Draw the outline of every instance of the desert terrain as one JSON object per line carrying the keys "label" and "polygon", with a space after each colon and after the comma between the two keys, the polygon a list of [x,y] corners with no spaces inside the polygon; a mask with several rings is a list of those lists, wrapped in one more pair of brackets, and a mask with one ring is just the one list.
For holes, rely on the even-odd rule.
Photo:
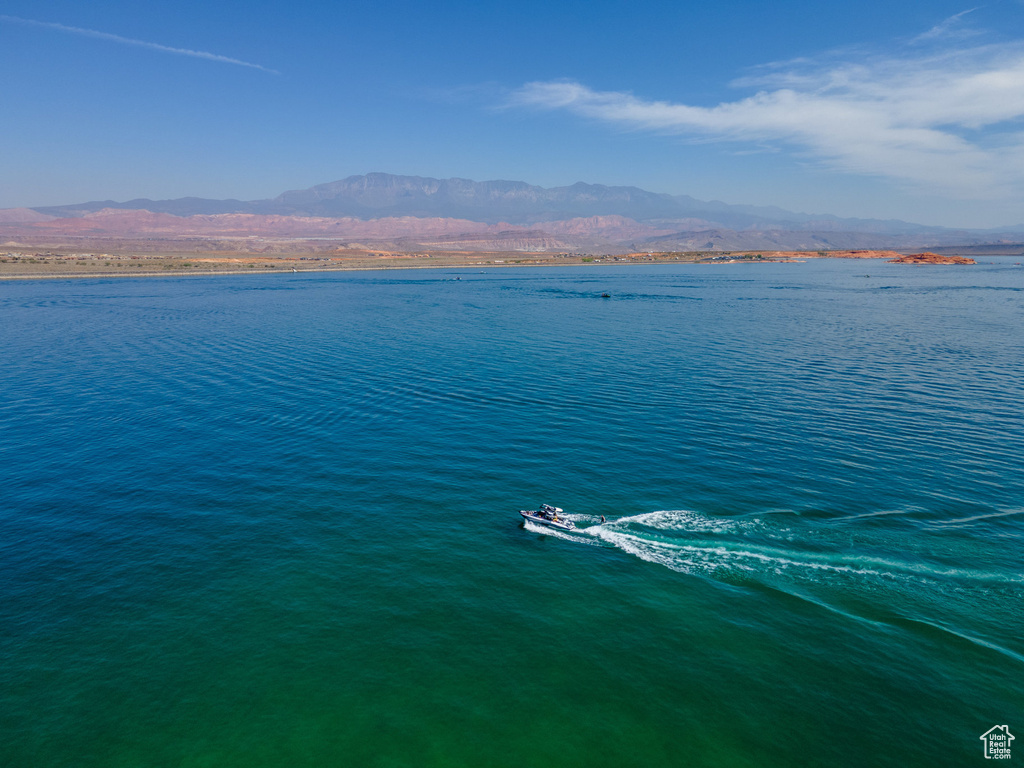
{"label": "desert terrain", "polygon": [[734,252],[708,251],[644,251],[616,254],[560,251],[550,252],[527,252],[511,250],[447,250],[413,251],[389,250],[318,240],[275,239],[271,240],[176,239],[135,241],[128,239],[82,239],[76,243],[61,242],[30,244],[15,242],[0,243],[0,279],[23,278],[249,273],[279,273],[290,272],[447,267],[488,267],[678,263],[725,264],[792,263],[814,258],[896,259],[902,255],[893,251],[750,251]]}

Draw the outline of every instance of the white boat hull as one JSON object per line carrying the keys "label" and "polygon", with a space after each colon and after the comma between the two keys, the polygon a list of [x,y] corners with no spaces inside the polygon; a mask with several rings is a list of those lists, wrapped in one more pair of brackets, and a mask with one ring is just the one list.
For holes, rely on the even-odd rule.
{"label": "white boat hull", "polygon": [[529,510],[521,510],[520,513],[524,519],[542,525],[566,531],[575,529],[575,524],[571,521],[562,519],[560,520],[554,520],[544,517]]}

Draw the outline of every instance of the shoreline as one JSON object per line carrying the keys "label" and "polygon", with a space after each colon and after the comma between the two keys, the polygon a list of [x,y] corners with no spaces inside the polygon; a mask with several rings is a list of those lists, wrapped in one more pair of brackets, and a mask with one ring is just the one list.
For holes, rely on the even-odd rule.
{"label": "shoreline", "polygon": [[[889,251],[785,252],[687,252],[637,253],[622,255],[600,255],[536,254],[524,259],[523,254],[503,252],[449,252],[381,257],[317,258],[322,264],[305,266],[308,257],[295,256],[273,257],[237,254],[218,256],[169,256],[156,254],[134,255],[105,253],[101,255],[57,252],[27,253],[21,252],[0,257],[0,280],[88,279],[266,274],[282,274],[429,269],[465,269],[474,270],[522,267],[556,267],[629,266],[667,264],[688,264],[709,265],[806,263],[809,259],[828,258],[884,259],[897,254]],[[210,268],[206,265],[216,265],[223,268]],[[85,266],[89,271],[77,271]]]}
{"label": "shoreline", "polygon": [[168,255],[151,252],[123,251],[119,253],[87,254],[48,251],[44,253],[0,253],[0,281],[25,280],[194,277],[342,272],[439,269],[456,270],[483,270],[505,268],[585,267],[687,264],[707,266],[749,264],[797,264],[819,259],[864,260],[887,263],[920,265],[973,264],[974,260],[961,257],[947,257],[931,253],[905,255],[890,251],[765,251],[761,253],[739,252],[637,252],[623,255],[533,254],[525,259],[521,253],[497,252],[365,253],[331,257],[293,254],[274,256],[235,253],[203,256]]}
{"label": "shoreline", "polygon": [[224,275],[294,275],[311,273],[374,271],[436,270],[440,269],[461,270],[469,269],[542,268],[572,267],[576,268],[609,266],[624,267],[690,264],[696,266],[720,266],[742,264],[793,264],[806,263],[807,259],[752,262],[735,261],[715,262],[685,262],[657,261],[641,263],[611,263],[603,262],[598,264],[564,263],[497,264],[405,265],[351,266],[320,268],[307,268],[294,271],[282,269],[257,269],[162,271],[69,273],[0,274],[0,280],[89,279],[118,278],[185,277],[204,277]]}

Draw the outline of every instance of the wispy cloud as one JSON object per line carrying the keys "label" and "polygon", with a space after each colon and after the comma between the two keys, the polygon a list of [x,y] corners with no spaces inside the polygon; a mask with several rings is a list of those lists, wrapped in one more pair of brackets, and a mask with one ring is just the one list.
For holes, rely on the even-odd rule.
{"label": "wispy cloud", "polygon": [[167,46],[161,44],[124,37],[110,33],[65,25],[52,22],[46,22],[5,15],[0,15],[0,21],[44,28],[132,46],[147,48],[152,50],[252,68],[273,74],[281,74],[277,71],[254,63],[209,52]]}
{"label": "wispy cloud", "polygon": [[962,18],[978,10],[977,7],[962,11],[947,18],[927,31],[914,38],[914,42],[923,42],[941,38],[957,36],[963,37],[975,34],[977,33],[965,28],[961,25]]}
{"label": "wispy cloud", "polygon": [[929,189],[988,198],[1024,189],[1024,45],[1002,45],[904,57],[862,57],[823,65],[802,61],[774,67],[768,75],[736,81],[735,87],[759,89],[754,95],[709,107],[642,98],[629,92],[599,91],[575,81],[530,82],[512,93],[509,106],[562,110],[627,128],[722,141],[759,142],[796,148],[799,152],[839,171],[886,177]]}

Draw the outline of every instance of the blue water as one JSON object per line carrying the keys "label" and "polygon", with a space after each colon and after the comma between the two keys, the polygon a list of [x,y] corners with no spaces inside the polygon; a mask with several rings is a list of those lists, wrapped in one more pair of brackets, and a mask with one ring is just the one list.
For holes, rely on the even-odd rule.
{"label": "blue water", "polygon": [[[997,723],[1024,731],[1024,269],[994,257],[975,267],[910,267],[870,261],[818,260],[800,264],[406,271],[0,283],[0,763],[13,766],[385,765],[390,766],[644,766],[969,765],[984,759],[979,736]],[[579,527],[565,534],[521,525],[517,511],[544,501],[564,507]]]}

